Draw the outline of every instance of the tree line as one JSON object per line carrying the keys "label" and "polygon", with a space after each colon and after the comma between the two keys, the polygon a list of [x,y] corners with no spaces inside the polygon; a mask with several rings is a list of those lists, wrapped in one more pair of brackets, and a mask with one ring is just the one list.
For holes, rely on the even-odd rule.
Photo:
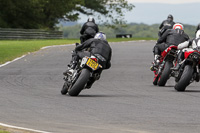
{"label": "tree line", "polygon": [[[54,29],[56,24],[62,21],[74,21],[78,20],[81,13],[87,15],[95,15],[106,24],[112,24],[114,25],[119,24],[121,25],[125,23],[123,16],[125,11],[130,11],[133,9],[134,5],[128,3],[127,0],[0,0],[0,28],[13,28],[36,29]],[[102,17],[107,18],[107,20],[103,20]]]}
{"label": "tree line", "polygon": [[[127,24],[127,26],[123,27],[115,28],[107,27],[103,25],[99,25],[99,30],[105,32],[108,38],[115,38],[116,36],[116,34],[132,34],[133,37],[138,38],[158,38],[158,36],[159,24],[148,25],[146,24],[140,23],[142,24],[133,23],[129,23],[131,24]],[[64,38],[79,38],[80,36],[80,32],[79,34],[82,25],[80,24],[76,24],[78,25],[70,26],[61,26],[60,25],[59,30],[63,31]],[[184,24],[184,30],[191,38],[195,37],[195,32],[196,26]]]}

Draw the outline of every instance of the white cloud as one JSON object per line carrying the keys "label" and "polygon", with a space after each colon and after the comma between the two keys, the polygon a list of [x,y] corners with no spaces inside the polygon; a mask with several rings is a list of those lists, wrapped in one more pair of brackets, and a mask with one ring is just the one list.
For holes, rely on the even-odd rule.
{"label": "white cloud", "polygon": [[161,3],[176,4],[191,3],[196,3],[196,2],[200,3],[200,0],[126,0],[130,3]]}

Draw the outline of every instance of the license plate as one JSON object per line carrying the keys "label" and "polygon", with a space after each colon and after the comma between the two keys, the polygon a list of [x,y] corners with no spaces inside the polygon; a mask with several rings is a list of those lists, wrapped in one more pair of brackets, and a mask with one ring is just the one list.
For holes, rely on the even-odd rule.
{"label": "license plate", "polygon": [[94,70],[96,70],[99,64],[93,60],[89,58],[88,59],[88,60],[86,64],[91,68]]}

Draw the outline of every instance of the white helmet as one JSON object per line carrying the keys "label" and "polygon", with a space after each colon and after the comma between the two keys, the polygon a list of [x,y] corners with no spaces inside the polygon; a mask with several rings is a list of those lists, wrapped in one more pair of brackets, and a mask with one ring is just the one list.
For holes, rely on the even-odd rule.
{"label": "white helmet", "polygon": [[173,29],[179,29],[183,30],[184,28],[182,24],[178,23],[177,23],[173,25]]}
{"label": "white helmet", "polygon": [[99,33],[96,33],[95,38],[94,36],[95,39],[106,40],[106,36],[105,33],[101,32],[97,32]]}
{"label": "white helmet", "polygon": [[87,21],[90,22],[96,23],[95,22],[94,18],[90,16]]}
{"label": "white helmet", "polygon": [[196,33],[196,38],[200,38],[200,31],[199,29]]}

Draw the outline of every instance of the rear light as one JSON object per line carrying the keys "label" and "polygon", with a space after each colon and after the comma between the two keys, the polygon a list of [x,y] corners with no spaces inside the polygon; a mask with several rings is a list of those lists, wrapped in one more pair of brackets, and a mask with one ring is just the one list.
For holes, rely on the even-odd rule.
{"label": "rear light", "polygon": [[97,62],[97,58],[90,58],[93,60],[96,62]]}

